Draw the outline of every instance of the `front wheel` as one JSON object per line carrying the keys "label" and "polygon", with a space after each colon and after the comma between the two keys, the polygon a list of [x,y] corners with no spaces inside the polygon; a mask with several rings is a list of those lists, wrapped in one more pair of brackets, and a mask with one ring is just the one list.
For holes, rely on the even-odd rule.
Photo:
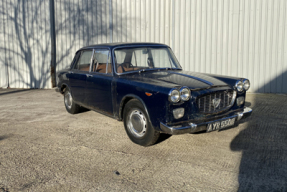
{"label": "front wheel", "polygon": [[135,143],[143,146],[147,146],[152,145],[157,141],[160,134],[159,132],[154,129],[149,120],[145,110],[141,103],[137,100],[136,99],[132,99],[125,105],[123,116],[125,129],[127,134],[131,140]]}

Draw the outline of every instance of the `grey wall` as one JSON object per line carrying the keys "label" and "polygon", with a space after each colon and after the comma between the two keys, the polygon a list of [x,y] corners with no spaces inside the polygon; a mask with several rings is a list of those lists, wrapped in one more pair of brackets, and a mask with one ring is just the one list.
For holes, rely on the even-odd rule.
{"label": "grey wall", "polygon": [[47,88],[51,87],[50,78],[50,61],[51,59],[50,54],[50,31],[49,8],[49,0],[39,0],[35,1],[31,0],[2,0],[0,3],[0,77],[0,87],[25,88]]}
{"label": "grey wall", "polygon": [[[97,0],[55,0],[56,39],[57,49],[57,71],[69,65],[76,50],[85,45],[110,42],[132,42],[136,41],[165,43],[171,46],[179,60],[185,70],[250,78],[252,85],[250,92],[258,92],[287,93],[287,17],[286,13],[287,7],[287,0],[281,0],[179,0]],[[0,86],[5,87],[7,83],[7,67],[9,72],[10,87],[51,87],[49,75],[46,75],[46,70],[49,70],[50,54],[45,55],[45,51],[37,51],[36,47],[49,47],[46,51],[50,52],[49,16],[48,9],[48,0],[28,1],[10,1],[6,0],[1,2],[1,21],[5,27],[1,31],[1,49],[6,51],[1,51],[0,80]],[[5,7],[17,7],[16,4],[24,5],[26,25],[20,18],[16,23],[20,26],[25,25],[30,35],[25,36],[25,30],[22,30],[17,40],[16,26],[13,20],[15,13],[10,11],[6,11]],[[21,49],[20,42],[24,42],[26,48],[31,47],[32,60],[29,64],[29,59],[21,58],[27,53]],[[33,17],[37,12],[39,6],[41,12],[40,16]],[[21,71],[22,78],[17,71]],[[13,16],[10,20],[9,13]],[[14,57],[18,59],[16,63]]]}

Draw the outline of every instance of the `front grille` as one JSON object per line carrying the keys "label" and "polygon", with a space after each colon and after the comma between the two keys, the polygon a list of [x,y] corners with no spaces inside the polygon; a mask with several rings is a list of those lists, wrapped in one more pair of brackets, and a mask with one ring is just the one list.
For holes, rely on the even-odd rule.
{"label": "front grille", "polygon": [[[222,91],[216,92],[209,94],[201,96],[197,99],[198,109],[199,107],[199,112],[204,113],[217,113],[225,110],[231,107],[234,103],[236,96],[236,91],[230,90],[225,90],[227,91]],[[215,102],[217,101],[219,101],[220,98],[220,100],[219,104]],[[215,105],[218,104],[218,106]]]}

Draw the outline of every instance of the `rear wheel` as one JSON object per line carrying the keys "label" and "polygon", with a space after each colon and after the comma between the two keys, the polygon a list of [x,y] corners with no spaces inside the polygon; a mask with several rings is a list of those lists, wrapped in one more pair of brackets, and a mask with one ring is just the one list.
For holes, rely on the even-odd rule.
{"label": "rear wheel", "polygon": [[64,94],[64,102],[66,109],[69,113],[74,114],[78,113],[80,110],[80,106],[76,104],[73,100],[70,90],[67,88],[66,87]]}
{"label": "rear wheel", "polygon": [[136,99],[132,99],[125,105],[123,116],[125,129],[127,134],[131,140],[135,143],[140,145],[145,146],[153,145],[157,140],[160,134],[159,132],[154,129],[149,120],[146,112],[144,108],[141,103],[137,100]]}

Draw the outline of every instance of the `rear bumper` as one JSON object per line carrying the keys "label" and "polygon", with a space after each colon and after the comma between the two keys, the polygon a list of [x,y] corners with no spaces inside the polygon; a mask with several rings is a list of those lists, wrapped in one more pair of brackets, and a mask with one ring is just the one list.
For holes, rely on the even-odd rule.
{"label": "rear bumper", "polygon": [[160,127],[163,132],[169,134],[175,135],[179,134],[190,133],[198,132],[200,131],[207,130],[207,125],[218,121],[222,121],[226,119],[235,118],[236,118],[236,121],[238,121],[251,115],[252,111],[252,109],[248,107],[245,107],[243,112],[239,113],[238,113],[235,115],[229,116],[212,121],[200,123],[197,124],[191,123],[190,122],[188,126],[178,127],[179,126],[174,127],[168,126],[163,123],[160,123]]}

